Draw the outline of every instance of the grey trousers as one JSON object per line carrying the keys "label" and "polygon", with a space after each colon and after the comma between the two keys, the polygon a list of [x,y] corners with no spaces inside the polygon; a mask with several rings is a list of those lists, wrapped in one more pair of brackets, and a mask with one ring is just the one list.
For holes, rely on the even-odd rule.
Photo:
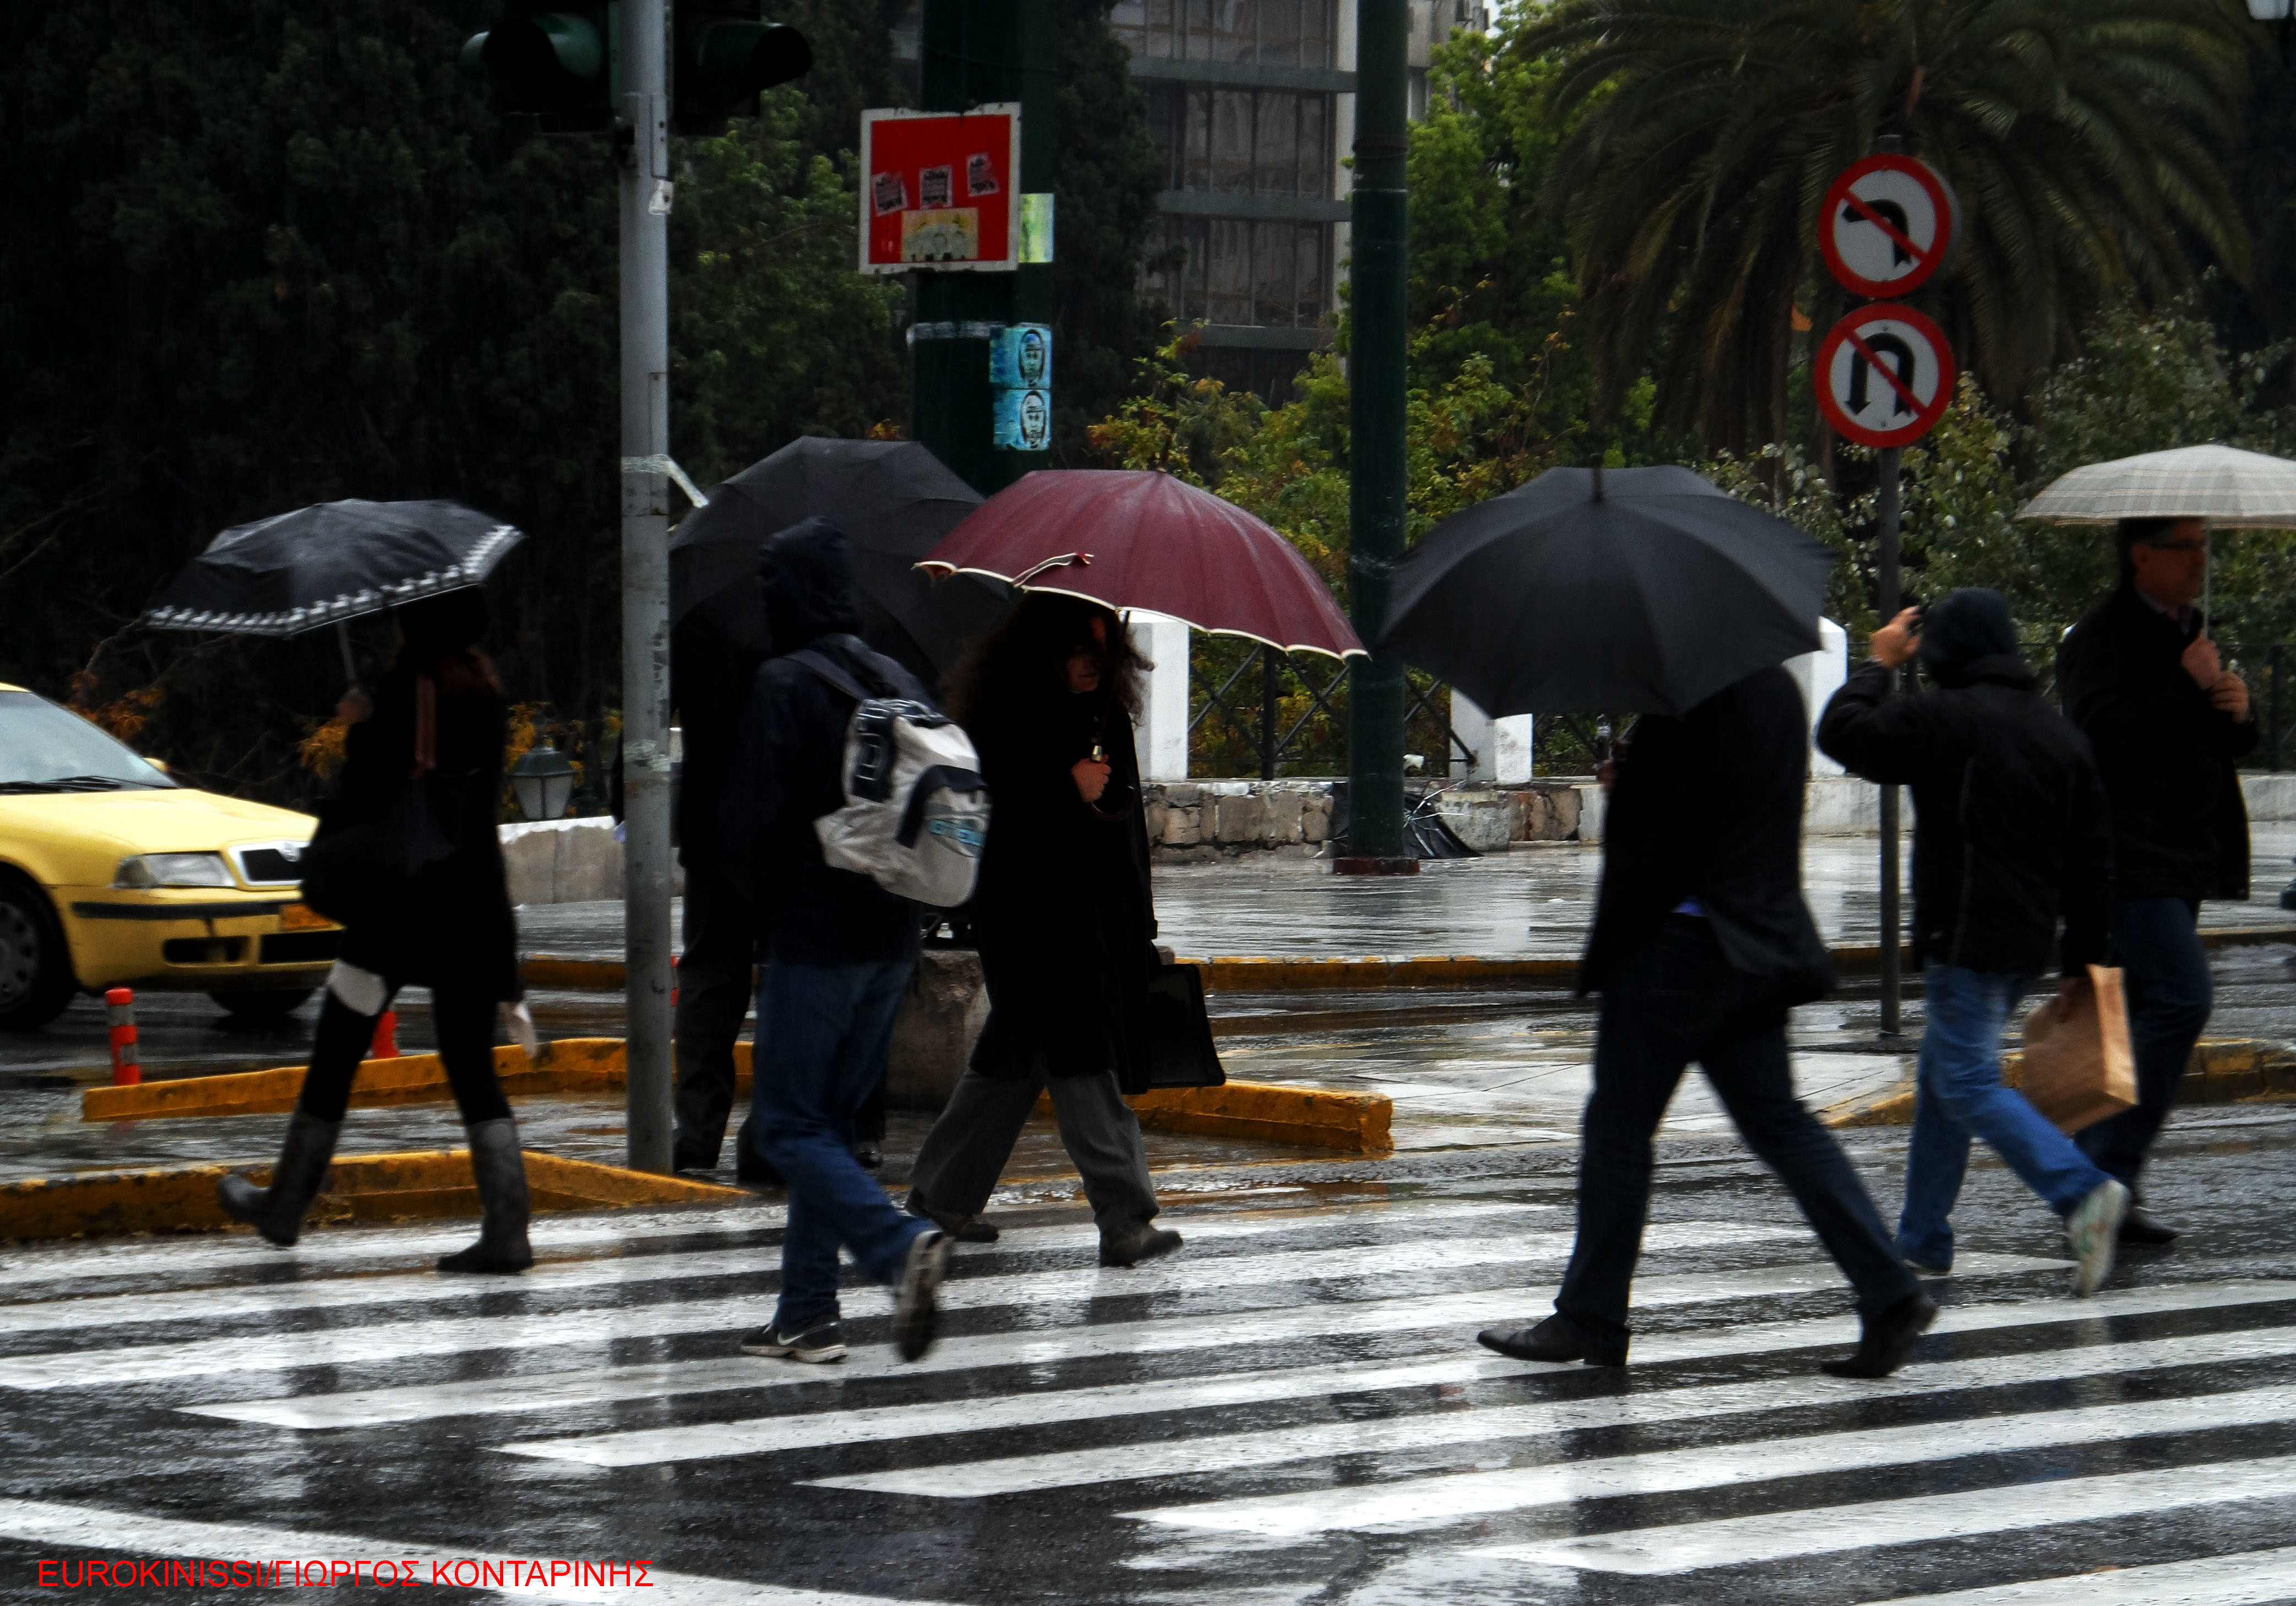
{"label": "grey trousers", "polygon": [[992,1078],[969,1068],[926,1138],[912,1171],[911,1190],[943,1215],[972,1216],[982,1211],[1040,1092],[1049,1086],[1064,1149],[1080,1171],[1095,1223],[1103,1233],[1149,1221],[1159,1213],[1137,1118],[1122,1099],[1112,1070],[1088,1076]]}

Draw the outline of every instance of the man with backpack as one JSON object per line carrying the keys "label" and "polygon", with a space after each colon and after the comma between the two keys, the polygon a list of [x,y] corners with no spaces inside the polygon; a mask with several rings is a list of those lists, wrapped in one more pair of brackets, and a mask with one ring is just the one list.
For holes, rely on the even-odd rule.
{"label": "man with backpack", "polygon": [[759,667],[745,709],[720,824],[725,871],[757,909],[759,972],[752,1098],[754,1141],[789,1187],[780,1299],[772,1322],[744,1338],[744,1353],[824,1363],[845,1355],[837,1295],[840,1244],[872,1279],[898,1287],[894,1338],[904,1359],[918,1359],[931,1344],[949,1241],[938,1229],[896,1208],[852,1153],[853,1117],[882,1075],[895,1020],[919,955],[918,907],[866,875],[827,861],[817,822],[849,811],[847,750],[857,708],[883,709],[855,694],[926,702],[908,673],[858,640],[849,547],[835,525],[816,517],[779,532],[763,544],[759,572],[775,655]]}

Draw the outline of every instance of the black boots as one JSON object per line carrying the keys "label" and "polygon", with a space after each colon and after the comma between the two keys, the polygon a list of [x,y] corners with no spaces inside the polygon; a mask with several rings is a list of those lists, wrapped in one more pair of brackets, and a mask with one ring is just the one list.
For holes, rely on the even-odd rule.
{"label": "black boots", "polygon": [[531,1208],[515,1120],[506,1116],[468,1126],[472,1165],[483,1213],[481,1234],[476,1244],[437,1261],[438,1270],[450,1272],[514,1273],[530,1267],[534,1262],[527,1234]]}
{"label": "black boots", "polygon": [[1549,1363],[1583,1362],[1593,1367],[1623,1367],[1626,1363],[1625,1346],[1609,1347],[1594,1338],[1558,1312],[1532,1326],[1518,1330],[1486,1329],[1478,1335],[1479,1342],[1488,1348],[1514,1359]]}
{"label": "black boots", "polygon": [[217,1192],[223,1209],[236,1220],[255,1226],[265,1239],[282,1248],[296,1244],[303,1220],[325,1180],[342,1124],[324,1122],[298,1109],[291,1116],[269,1188],[258,1188],[245,1176],[232,1173],[219,1181]]}
{"label": "black boots", "polygon": [[1877,1379],[1889,1376],[1906,1363],[1921,1334],[1936,1320],[1939,1308],[1923,1292],[1906,1296],[1880,1314],[1864,1319],[1858,1347],[1845,1358],[1822,1363],[1820,1370],[1833,1376],[1857,1379]]}

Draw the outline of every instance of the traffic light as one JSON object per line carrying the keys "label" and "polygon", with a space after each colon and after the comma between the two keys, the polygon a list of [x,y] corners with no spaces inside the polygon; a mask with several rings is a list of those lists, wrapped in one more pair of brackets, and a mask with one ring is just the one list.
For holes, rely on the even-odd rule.
{"label": "traffic light", "polygon": [[485,78],[501,111],[541,116],[552,128],[563,131],[611,127],[614,110],[610,45],[611,29],[607,4],[595,4],[548,10],[515,6],[488,31],[473,36],[463,46],[457,63],[465,71]]}
{"label": "traffic light", "polygon": [[673,126],[680,134],[713,131],[726,118],[758,116],[759,92],[802,76],[812,66],[812,51],[804,35],[794,28],[763,22],[758,4],[677,4],[675,12],[676,54],[673,83]]}

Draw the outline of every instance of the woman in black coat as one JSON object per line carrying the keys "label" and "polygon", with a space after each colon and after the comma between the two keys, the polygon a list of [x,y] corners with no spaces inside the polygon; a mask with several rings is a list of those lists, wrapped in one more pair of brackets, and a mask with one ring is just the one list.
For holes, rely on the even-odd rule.
{"label": "woman in black coat", "polygon": [[1052,593],[1032,593],[957,671],[949,709],[974,741],[993,801],[980,880],[971,906],[991,1009],[969,1068],[923,1145],[914,1171],[908,1209],[973,1242],[994,1239],[994,1230],[975,1222],[1039,1093],[1049,1086],[1065,1147],[1082,1174],[1101,1236],[1101,1263],[1126,1266],[1178,1248],[1180,1235],[1152,1225],[1158,1209],[1137,1121],[1121,1094],[1145,1087],[1145,1011],[1155,930],[1133,727],[1141,664],[1117,615],[1097,604]]}
{"label": "woman in black coat", "polygon": [[478,643],[488,622],[483,591],[470,587],[421,599],[393,611],[401,649],[371,703],[354,690],[340,711],[351,722],[338,798],[327,809],[317,842],[387,819],[409,787],[423,788],[448,852],[428,868],[347,910],[347,934],[326,989],[311,1061],[268,1189],[234,1174],[217,1185],[223,1208],[279,1246],[291,1245],[324,1177],[343,1124],[353,1080],[372,1042],[377,1017],[405,984],[429,988],[439,1050],[466,1131],[485,1221],[477,1244],[438,1262],[441,1271],[511,1272],[529,1266],[529,1198],[515,1122],[495,1073],[492,1040],[498,1005],[519,1005],[514,1023],[525,1029],[513,920],[496,826],[507,719],[499,683]]}

